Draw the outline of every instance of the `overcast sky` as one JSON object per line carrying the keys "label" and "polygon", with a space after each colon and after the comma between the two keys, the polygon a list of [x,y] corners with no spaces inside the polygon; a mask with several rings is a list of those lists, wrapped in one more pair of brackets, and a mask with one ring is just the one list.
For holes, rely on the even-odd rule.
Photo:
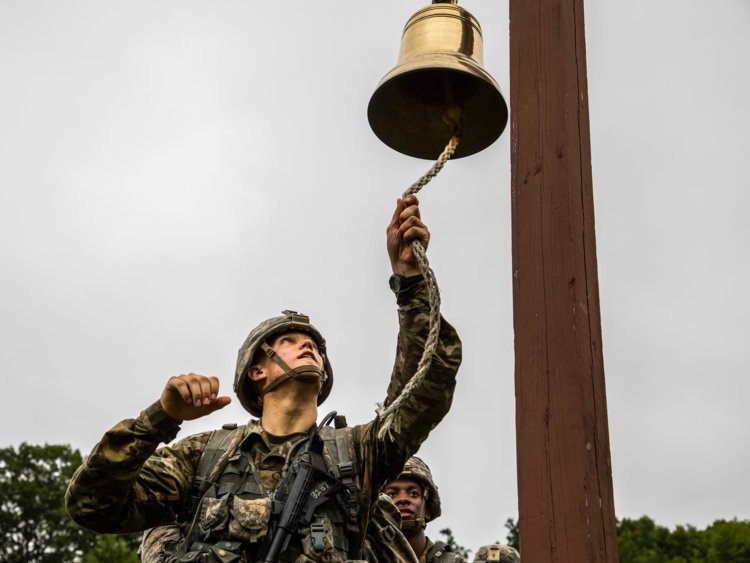
{"label": "overcast sky", "polygon": [[[397,322],[383,234],[397,197],[431,165],[392,151],[373,136],[365,111],[377,81],[396,64],[402,26],[425,3],[390,0],[366,3],[338,0],[325,2],[67,1],[0,0],[0,345],[6,400],[0,415],[0,445],[68,443],[86,454],[107,428],[154,402],[169,376],[190,371],[217,375],[230,393],[236,351],[254,324],[287,308],[305,311],[327,338],[337,383],[320,414],[336,409],[353,424],[368,421],[384,395],[393,359]],[[749,370],[750,204],[750,4],[744,0],[716,2],[628,0],[585,5],[596,228],[615,503],[618,518],[651,515],[659,524],[704,526],[719,518],[750,518]],[[509,129],[493,146],[473,156],[452,162],[420,193],[424,217],[433,232],[429,256],[442,290],[444,316],[456,326],[465,344],[454,407],[421,450],[439,485],[445,514],[427,529],[433,538],[447,525],[467,548],[505,538],[504,520],[517,517],[515,458],[509,144]],[[468,0],[460,3],[477,17],[484,31],[485,66],[508,95],[508,15],[506,2]],[[220,412],[185,426],[180,436],[247,418],[235,403]]]}

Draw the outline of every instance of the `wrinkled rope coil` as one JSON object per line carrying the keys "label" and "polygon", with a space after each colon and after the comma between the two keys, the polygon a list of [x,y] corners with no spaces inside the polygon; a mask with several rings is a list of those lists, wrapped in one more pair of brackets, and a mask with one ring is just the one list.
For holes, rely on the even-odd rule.
{"label": "wrinkled rope coil", "polygon": [[[434,273],[429,264],[424,246],[417,240],[411,242],[412,249],[419,265],[420,270],[427,283],[430,307],[429,322],[429,331],[422,356],[418,364],[416,372],[404,387],[402,391],[389,406],[378,405],[377,412],[382,421],[379,432],[379,437],[383,437],[390,432],[394,413],[412,392],[413,388],[421,382],[430,366],[437,344],[440,327],[440,295],[438,286]],[[412,185],[403,193],[402,198],[419,191],[438,174],[445,164],[453,155],[459,142],[459,136],[453,135],[445,148],[428,172]]]}

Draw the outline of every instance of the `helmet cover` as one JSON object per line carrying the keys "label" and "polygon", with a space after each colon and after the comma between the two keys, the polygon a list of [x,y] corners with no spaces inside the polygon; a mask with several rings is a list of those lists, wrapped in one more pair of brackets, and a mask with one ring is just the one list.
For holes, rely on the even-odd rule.
{"label": "helmet cover", "polygon": [[517,550],[511,546],[499,544],[493,544],[480,547],[475,556],[474,563],[496,562],[501,563],[520,563],[520,556]]}

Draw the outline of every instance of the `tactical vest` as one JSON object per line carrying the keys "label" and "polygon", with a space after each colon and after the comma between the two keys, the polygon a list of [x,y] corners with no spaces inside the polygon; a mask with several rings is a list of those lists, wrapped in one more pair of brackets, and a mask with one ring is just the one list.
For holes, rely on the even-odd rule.
{"label": "tactical vest", "polygon": [[465,563],[465,559],[460,555],[452,550],[450,546],[441,541],[438,541],[433,544],[428,551],[425,559],[427,563]]}
{"label": "tactical vest", "polygon": [[[307,449],[307,443],[295,444],[276,490],[269,494],[262,485],[251,454],[242,448],[227,452],[228,444],[237,442],[238,432],[244,433],[244,428],[226,428],[213,432],[204,450],[194,480],[193,500],[188,511],[193,517],[182,524],[183,539],[168,561],[178,563],[253,563],[263,561],[268,544],[269,529],[273,530],[288,498],[300,462],[308,462],[315,455]],[[359,472],[353,460],[354,452],[350,428],[333,428],[324,426],[318,429],[323,445],[322,462],[331,478],[341,484],[334,498],[314,509],[310,524],[291,531],[287,545],[279,555],[278,561],[304,563],[312,562],[329,563],[359,560]],[[215,481],[206,480],[214,466],[223,463],[223,467]]]}

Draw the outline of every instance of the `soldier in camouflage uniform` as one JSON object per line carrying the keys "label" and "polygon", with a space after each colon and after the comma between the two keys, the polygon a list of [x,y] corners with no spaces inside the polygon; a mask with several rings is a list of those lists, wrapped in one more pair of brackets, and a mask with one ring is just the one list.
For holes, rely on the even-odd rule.
{"label": "soldier in camouflage uniform", "polygon": [[407,462],[397,478],[387,483],[382,490],[385,495],[389,496],[400,512],[401,520],[401,530],[411,546],[420,563],[465,563],[465,559],[459,554],[452,551],[450,547],[442,541],[432,542],[425,534],[426,524],[441,515],[441,503],[437,487],[434,482],[429,468],[420,458],[413,456]]}
{"label": "soldier in camouflage uniform", "polygon": [[516,549],[508,545],[496,544],[491,544],[479,548],[477,552],[473,563],[490,563],[494,562],[501,563],[520,563],[520,555]]}
{"label": "soldier in camouflage uniform", "polygon": [[[294,561],[298,563],[360,560],[370,510],[383,484],[393,479],[450,408],[462,348],[455,330],[442,318],[435,353],[427,373],[396,411],[387,428],[379,418],[353,427],[316,426],[317,408],[331,392],[333,374],[322,335],[305,316],[288,311],[254,328],[239,351],[234,390],[245,409],[260,418],[233,432],[221,448],[213,448],[212,432],[190,436],[167,447],[156,448],[175,439],[182,421],[199,418],[226,406],[232,399],[220,395],[218,378],[192,374],[169,378],[160,398],[136,418],[124,420],[107,432],[72,478],[64,500],[71,518],[83,527],[102,533],[126,533],[178,522],[183,533],[168,561],[225,562]],[[421,221],[417,199],[412,195],[399,199],[387,230],[387,246],[393,272],[390,285],[396,293],[400,326],[395,364],[384,405],[390,405],[413,376],[423,352],[429,328],[428,291],[409,243],[416,239],[427,245],[430,233]],[[284,527],[290,498],[303,498],[304,515]],[[204,479],[201,461],[209,458],[217,470]],[[311,489],[305,475],[314,475]]]}
{"label": "soldier in camouflage uniform", "polygon": [[[429,468],[420,458],[413,456],[408,461],[398,478],[387,483],[372,510],[366,536],[363,557],[370,562],[395,563],[466,563],[462,556],[454,552],[443,542],[433,543],[425,534],[425,524],[441,515],[441,503],[437,487],[434,483]],[[144,533],[139,551],[141,563],[166,563],[181,539],[181,528],[176,524],[149,529]]]}

